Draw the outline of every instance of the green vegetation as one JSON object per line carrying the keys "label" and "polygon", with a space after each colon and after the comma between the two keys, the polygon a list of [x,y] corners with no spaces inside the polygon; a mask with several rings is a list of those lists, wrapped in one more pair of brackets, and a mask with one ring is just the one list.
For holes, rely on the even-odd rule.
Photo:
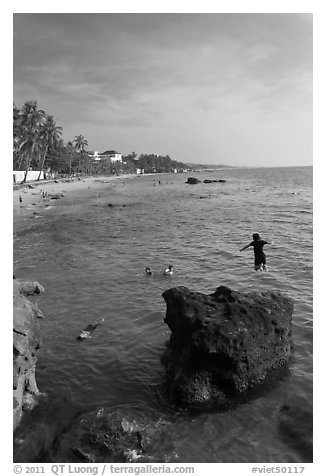
{"label": "green vegetation", "polygon": [[76,135],[74,139],[64,144],[62,137],[63,133],[62,127],[57,125],[52,115],[48,115],[42,110],[37,109],[37,101],[27,101],[20,110],[13,105],[13,170],[25,170],[24,183],[26,180],[27,172],[34,169],[40,171],[38,179],[40,179],[42,170],[56,174],[74,175],[108,175],[113,174],[136,173],[137,169],[145,173],[161,173],[199,169],[206,168],[202,165],[193,165],[175,161],[168,156],[163,156],[155,154],[144,154],[138,155],[134,152],[123,157],[121,162],[114,162],[107,158],[96,161],[88,151],[88,141],[82,134]]}
{"label": "green vegetation", "polygon": [[129,164],[129,168],[136,170],[137,168],[142,170],[146,173],[163,173],[177,171],[189,170],[191,166],[187,164],[173,160],[168,156],[162,156],[154,154],[142,154],[137,157],[135,153],[133,153],[123,157],[123,161]]}

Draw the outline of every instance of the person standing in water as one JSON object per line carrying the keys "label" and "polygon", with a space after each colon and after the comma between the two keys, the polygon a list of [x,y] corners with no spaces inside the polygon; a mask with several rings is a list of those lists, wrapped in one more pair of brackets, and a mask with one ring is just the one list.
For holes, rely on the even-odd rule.
{"label": "person standing in water", "polygon": [[239,250],[242,251],[252,246],[254,249],[254,255],[255,259],[254,264],[254,269],[257,271],[263,271],[261,270],[267,271],[266,261],[266,257],[264,252],[263,249],[264,245],[269,244],[273,244],[273,242],[270,243],[261,239],[259,234],[254,232],[253,237],[253,241],[247,245],[243,247],[243,248]]}

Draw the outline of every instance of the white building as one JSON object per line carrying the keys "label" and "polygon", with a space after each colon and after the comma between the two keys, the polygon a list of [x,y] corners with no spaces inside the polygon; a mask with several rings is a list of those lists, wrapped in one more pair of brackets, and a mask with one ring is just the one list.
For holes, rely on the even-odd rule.
{"label": "white building", "polygon": [[113,150],[109,150],[100,154],[98,151],[90,152],[88,154],[90,158],[92,158],[96,161],[106,160],[109,159],[113,162],[122,162],[122,154],[117,152]]}
{"label": "white building", "polygon": [[109,158],[112,162],[122,162],[122,154],[117,152],[113,150],[109,150],[111,151],[107,151],[102,154],[105,158]]}

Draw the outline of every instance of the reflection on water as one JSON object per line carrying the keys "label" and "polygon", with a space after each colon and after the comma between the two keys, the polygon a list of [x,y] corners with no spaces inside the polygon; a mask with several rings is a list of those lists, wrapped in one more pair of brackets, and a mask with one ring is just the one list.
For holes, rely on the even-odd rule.
{"label": "reflection on water", "polygon": [[[20,216],[14,244],[15,273],[17,278],[37,280],[46,288],[46,294],[39,298],[39,305],[46,317],[42,324],[43,345],[38,358],[37,379],[40,390],[65,396],[71,400],[76,408],[95,408],[120,404],[146,407],[158,413],[164,412],[152,389],[163,380],[163,369],[159,361],[170,332],[164,322],[165,304],[161,295],[167,288],[182,285],[197,291],[211,293],[221,284],[243,292],[258,290],[280,290],[294,299],[293,333],[295,344],[295,353],[289,376],[267,395],[226,414],[205,414],[192,419],[182,417],[178,424],[177,445],[181,460],[204,462],[299,461],[297,454],[280,439],[277,427],[278,408],[292,395],[300,395],[306,406],[311,407],[312,349],[312,211],[311,168],[290,169],[220,170],[199,178],[223,178],[227,183],[186,185],[187,176],[181,174],[161,175],[161,186],[153,187],[153,177],[135,178],[127,182],[125,187],[114,187],[104,184],[101,192],[89,190],[78,198],[57,201],[51,210],[42,209],[37,220]],[[259,232],[263,238],[275,242],[274,246],[265,247],[270,271],[266,274],[254,273],[252,250],[240,253],[239,249],[251,241],[252,232]],[[101,317],[105,321],[86,342],[75,339],[85,327]],[[163,271],[171,263],[176,271],[172,278],[163,275]],[[147,265],[154,271],[153,276],[147,276],[144,271]]]}

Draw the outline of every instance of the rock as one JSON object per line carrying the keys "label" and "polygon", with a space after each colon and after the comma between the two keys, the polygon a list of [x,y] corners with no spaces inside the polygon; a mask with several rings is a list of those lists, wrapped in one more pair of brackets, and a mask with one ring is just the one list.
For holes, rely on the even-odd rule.
{"label": "rock", "polygon": [[40,335],[39,318],[43,316],[36,304],[32,304],[25,296],[44,292],[43,286],[36,282],[21,282],[15,279],[13,282],[13,396],[14,408],[13,412],[14,422],[14,430],[18,425],[25,410],[30,410],[36,404],[39,393],[35,378],[35,369],[37,358],[37,353],[40,346]]}
{"label": "rock", "polygon": [[196,178],[192,177],[188,177],[187,182],[185,183],[190,184],[196,184],[200,183],[200,180]]}
{"label": "rock", "polygon": [[210,295],[194,292],[185,287],[172,288],[162,293],[167,305],[165,321],[172,332],[169,343],[161,359],[166,368],[167,388],[167,396],[179,406],[224,409],[250,395],[250,391],[286,367],[292,353],[292,320],[293,304],[290,299],[277,292],[247,293],[236,292],[224,286],[220,286]]}
{"label": "rock", "polygon": [[206,179],[205,178],[204,183],[224,183],[227,181],[222,179],[216,180]]}
{"label": "rock", "polygon": [[44,293],[44,289],[38,282],[24,281],[17,281],[17,286],[19,290],[20,293],[26,296],[42,294]]}
{"label": "rock", "polygon": [[65,398],[56,395],[50,396],[42,394],[38,399],[38,404],[29,412],[25,414],[20,424],[14,433],[14,443],[13,448],[14,458],[14,462],[37,463],[46,455],[52,451],[55,446],[56,440],[60,437],[62,433],[68,430],[77,414],[76,406]]}
{"label": "rock", "polygon": [[52,200],[56,200],[61,198],[66,196],[62,193],[60,194],[49,194],[49,198]]}
{"label": "rock", "polygon": [[99,463],[106,462],[124,463],[129,462],[172,462],[177,458],[174,452],[174,445],[171,440],[170,429],[171,422],[154,418],[126,407],[116,408],[102,408],[96,411],[91,411],[78,417],[68,432],[60,440],[58,449],[52,460],[65,462],[69,457],[69,462]]}
{"label": "rock", "polygon": [[299,402],[297,397],[293,396],[294,403],[285,404],[281,407],[279,415],[279,430],[282,440],[299,453],[304,462],[311,463],[313,462],[313,415],[311,410],[306,407],[306,402]]}

